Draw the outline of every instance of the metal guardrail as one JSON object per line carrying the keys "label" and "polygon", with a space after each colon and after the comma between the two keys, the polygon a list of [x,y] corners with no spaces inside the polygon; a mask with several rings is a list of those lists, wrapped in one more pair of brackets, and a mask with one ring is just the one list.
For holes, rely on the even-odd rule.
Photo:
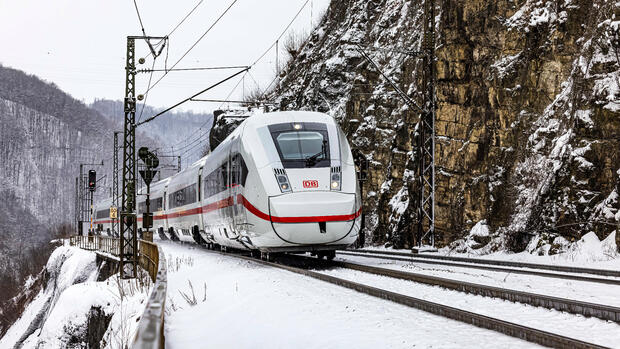
{"label": "metal guardrail", "polygon": [[111,254],[111,255],[118,256],[120,251],[119,248],[120,244],[120,240],[116,238],[104,236],[83,236],[77,235],[75,236],[70,236],[69,240],[71,246],[76,246],[85,250],[98,251]]}
{"label": "metal guardrail", "polygon": [[[160,247],[154,243],[143,240],[139,240],[139,264],[149,275],[153,283],[153,288],[147,302],[144,312],[140,318],[134,341],[132,348],[149,349],[163,349],[165,345],[164,336],[164,322],[165,304],[167,288],[167,266],[164,254]],[[75,246],[87,250],[108,253],[114,256],[118,256],[120,252],[119,248],[120,244],[120,239],[112,237],[98,236],[70,236],[69,241],[71,246]]]}
{"label": "metal guardrail", "polygon": [[144,248],[147,251],[151,250],[151,258],[149,263],[157,261],[157,265],[155,273],[153,289],[146,305],[145,310],[140,320],[132,348],[157,349],[163,349],[165,345],[164,336],[164,322],[165,304],[167,288],[167,265],[165,257],[160,247],[154,244],[141,241],[141,245],[140,249]]}

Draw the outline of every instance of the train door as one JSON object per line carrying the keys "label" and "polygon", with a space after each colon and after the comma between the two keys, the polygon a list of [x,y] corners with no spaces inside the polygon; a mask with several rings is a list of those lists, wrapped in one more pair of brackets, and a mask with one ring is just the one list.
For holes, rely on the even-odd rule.
{"label": "train door", "polygon": [[247,169],[241,155],[237,152],[231,154],[231,195],[233,199],[232,214],[234,227],[237,234],[239,234],[241,230],[246,230],[247,221],[243,203],[244,199],[243,195],[244,191],[245,178],[247,177]]}
{"label": "train door", "polygon": [[226,205],[218,211],[221,213],[220,218],[223,223],[222,229],[225,237],[228,238],[234,239],[235,235],[233,229],[233,201],[232,194],[230,168],[230,156],[227,156],[226,160],[221,168],[221,172],[224,183],[224,197],[226,201]]}
{"label": "train door", "polygon": [[[202,177],[203,179],[203,167],[200,167],[198,171],[197,194],[197,199],[198,207],[202,208],[203,203],[204,191]],[[199,213],[198,218],[198,227],[200,231],[204,231],[205,230],[204,226],[204,222],[203,215]],[[198,212],[202,212],[201,208],[200,211]]]}

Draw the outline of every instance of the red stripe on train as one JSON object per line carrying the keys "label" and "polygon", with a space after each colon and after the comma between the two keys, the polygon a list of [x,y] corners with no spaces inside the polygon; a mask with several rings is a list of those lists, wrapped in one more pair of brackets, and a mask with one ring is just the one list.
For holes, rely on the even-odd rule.
{"label": "red stripe on train", "polygon": [[[254,206],[242,195],[238,194],[237,199],[239,203],[242,203],[245,208],[253,214],[261,219],[275,223],[305,223],[322,222],[345,221],[349,221],[358,218],[361,214],[361,208],[356,212],[351,214],[343,215],[313,216],[289,217],[279,217],[270,215],[263,212]],[[154,216],[154,220],[170,218],[175,218],[211,212],[220,209],[229,207],[234,205],[233,197],[228,197],[228,198],[208,204],[204,206],[191,209],[162,215]],[[105,221],[102,223],[108,223],[113,221]],[[142,218],[138,218],[138,222],[142,220]],[[99,224],[101,222],[94,222]]]}

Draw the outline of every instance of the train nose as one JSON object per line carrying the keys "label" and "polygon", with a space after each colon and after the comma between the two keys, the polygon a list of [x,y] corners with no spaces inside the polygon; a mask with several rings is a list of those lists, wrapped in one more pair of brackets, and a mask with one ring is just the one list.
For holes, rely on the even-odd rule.
{"label": "train nose", "polygon": [[269,198],[271,221],[275,232],[281,239],[290,243],[301,244],[314,244],[335,242],[347,236],[351,231],[361,211],[357,208],[355,194],[328,192],[299,192]]}

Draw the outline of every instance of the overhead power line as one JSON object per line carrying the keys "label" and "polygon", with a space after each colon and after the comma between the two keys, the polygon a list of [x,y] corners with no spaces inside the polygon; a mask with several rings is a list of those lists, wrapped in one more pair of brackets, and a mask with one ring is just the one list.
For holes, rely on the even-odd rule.
{"label": "overhead power line", "polygon": [[[167,37],[170,37],[190,15],[201,5],[204,0],[200,0],[192,9],[189,13],[187,13],[185,17],[167,34]],[[149,57],[151,53],[148,54],[146,58],[148,58],[148,55]]]}
{"label": "overhead power line", "polygon": [[151,117],[143,121],[136,124],[136,127],[151,121],[157,117],[187,102],[205,92],[235,77],[236,76],[249,70],[250,68],[248,67],[218,82],[183,100]]}
{"label": "overhead power line", "polygon": [[218,107],[218,109],[221,109],[224,104],[228,102],[227,101],[231,96],[244,79],[245,75],[247,75],[248,72],[246,72],[239,81],[235,84],[231,90],[225,98],[225,101],[221,103]]}
{"label": "overhead power line", "polygon": [[253,66],[261,60],[278,42],[285,34],[300,14],[310,1],[311,0],[306,0],[299,10],[280,35],[278,37],[265,51],[262,55],[251,64],[251,66]]}
{"label": "overhead power line", "polygon": [[[265,57],[278,43],[281,38],[285,35],[288,30],[299,16],[303,10],[308,4],[311,0],[306,0],[284,29],[270,46],[249,66],[252,67]],[[276,76],[271,82],[266,89],[262,90],[257,83],[257,87],[261,90],[261,96],[263,96],[272,84],[278,79],[278,73]],[[226,98],[226,101],[232,95],[239,85],[243,80],[243,77],[233,88],[230,92]],[[227,102],[224,102],[218,107],[220,108]],[[256,82],[252,76],[251,77],[256,84]]]}
{"label": "overhead power line", "polygon": [[[139,117],[138,118],[138,122],[140,122],[142,116],[145,108],[148,96],[148,93],[149,92],[145,93],[143,102]],[[147,90],[148,92],[148,87],[150,87],[152,79],[153,74],[152,70],[150,74],[149,73],[149,78],[147,86]],[[152,67],[152,69],[155,65],[156,60],[157,56],[154,56]]]}
{"label": "overhead power line", "polygon": [[141,16],[137,5],[136,0],[133,1],[134,5],[140,25],[142,32],[144,36],[147,36],[145,31]]}
{"label": "overhead power line", "polygon": [[166,69],[143,69],[135,71],[138,73],[161,72],[182,71],[189,71],[212,70],[216,70],[239,69],[246,68],[249,66],[223,66],[219,67],[200,67],[188,68]]}
{"label": "overhead power line", "polygon": [[191,99],[191,101],[198,102],[204,102],[223,103],[249,103],[246,101],[241,100],[237,100],[217,99]]}
{"label": "overhead power line", "polygon": [[[187,55],[192,49],[196,47],[196,46],[226,14],[238,0],[233,0],[232,2],[226,9],[215,21],[190,47],[171,67],[170,69],[174,69]],[[159,82],[166,76],[167,76],[168,72],[164,72],[164,73],[146,92],[158,85]]]}

